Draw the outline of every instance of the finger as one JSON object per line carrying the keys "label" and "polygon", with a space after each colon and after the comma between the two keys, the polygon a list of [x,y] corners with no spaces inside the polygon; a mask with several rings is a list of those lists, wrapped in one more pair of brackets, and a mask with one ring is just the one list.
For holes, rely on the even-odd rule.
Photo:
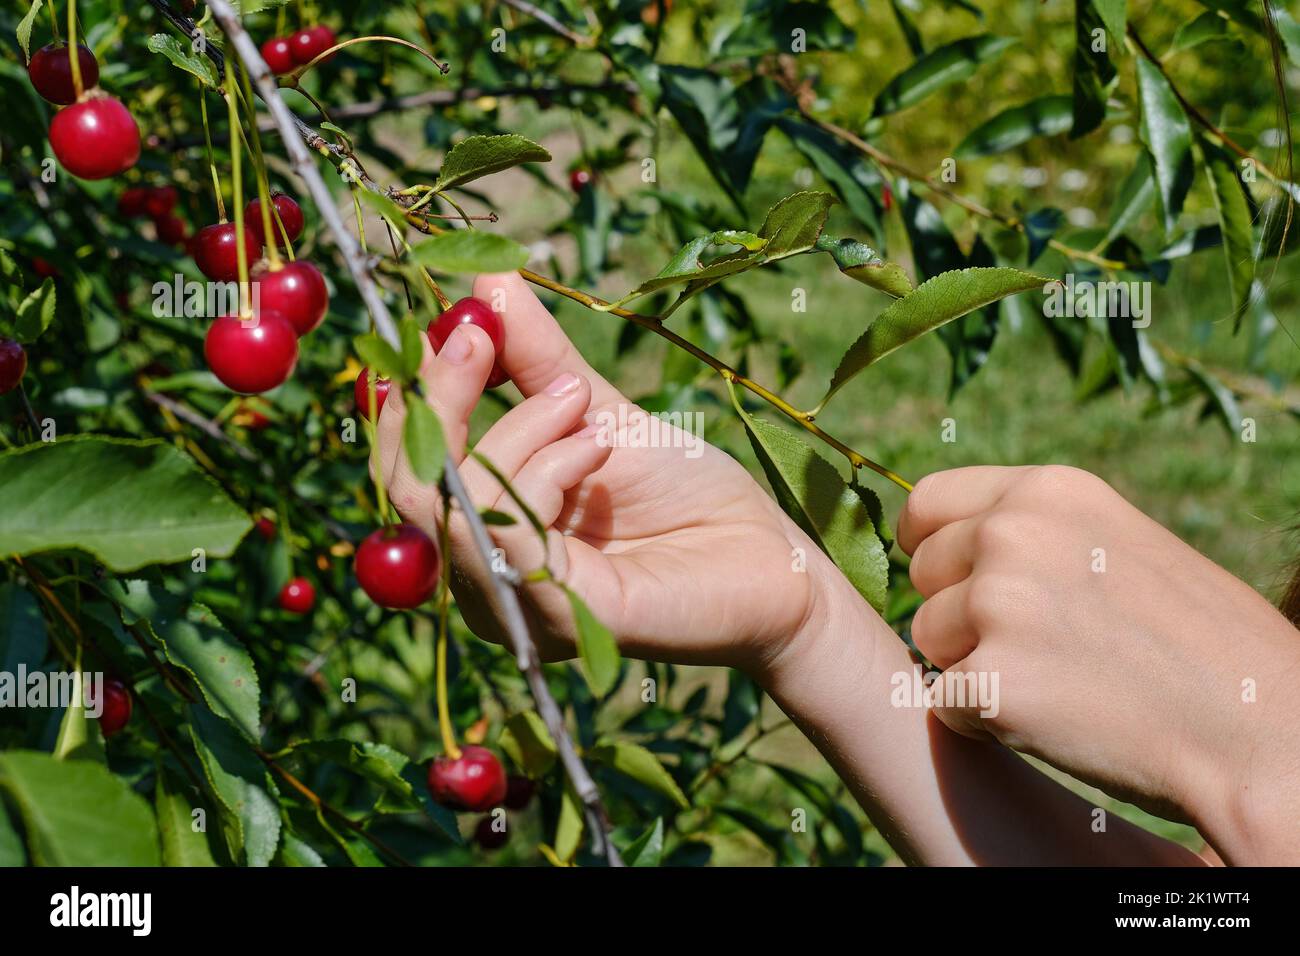
{"label": "finger", "polygon": [[925,538],[947,524],[976,515],[997,503],[1014,482],[1021,478],[1032,466],[1005,467],[975,466],[933,473],[920,480],[910,494],[898,521],[897,541],[904,552],[911,555]]}
{"label": "finger", "polygon": [[592,388],[592,403],[596,406],[626,401],[623,396],[588,364],[524,279],[516,272],[478,275],[474,284],[474,296],[486,302],[502,319],[505,333],[502,355],[498,357],[502,367],[526,397],[542,390],[562,372],[571,371],[588,379]]}
{"label": "finger", "polygon": [[968,579],[951,587],[943,589],[922,603],[913,618],[911,628],[912,640],[924,656],[939,668],[949,667],[972,652],[978,644],[978,635],[969,619],[967,612],[970,583]]}
{"label": "finger", "polygon": [[925,538],[915,548],[909,568],[909,575],[915,589],[925,598],[929,598],[941,591],[966,579],[970,574],[974,563],[975,530],[978,526],[978,519],[963,519],[944,526]]}

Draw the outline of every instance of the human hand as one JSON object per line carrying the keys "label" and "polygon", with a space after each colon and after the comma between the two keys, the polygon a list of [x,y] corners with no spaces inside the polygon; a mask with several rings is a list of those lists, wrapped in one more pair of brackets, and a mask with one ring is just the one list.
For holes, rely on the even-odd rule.
{"label": "human hand", "polygon": [[1077,469],[1052,466],[1013,468],[975,467],[932,474],[916,485],[899,520],[898,542],[912,556],[911,579],[925,600],[912,624],[916,646],[941,669],[998,675],[1000,692],[996,716],[980,717],[979,706],[939,706],[935,712],[950,728],[972,736],[988,735],[1154,811],[1193,821],[1228,860],[1300,860],[1300,725],[1289,680],[1300,671],[1300,634],[1260,595],[1136,509],[1101,480]]}
{"label": "human hand", "polygon": [[[644,414],[590,367],[520,276],[511,274],[479,276],[473,294],[496,307],[505,328],[505,345],[497,359],[526,398],[490,428],[475,448],[501,471],[547,529],[546,549],[489,470],[465,454],[468,423],[495,360],[490,337],[475,326],[460,326],[436,357],[427,350],[421,373],[427,400],[438,416],[469,493],[478,505],[517,516],[516,524],[489,528],[510,563],[525,574],[546,564],[554,576],[575,591],[617,638],[625,654],[652,659],[761,668],[797,633],[818,597],[818,581],[839,572],[736,461],[697,437],[689,455],[681,431],[664,429],[658,448],[624,444]],[[396,389],[388,398],[377,425],[385,479],[392,502],[405,519],[433,536],[442,509],[435,489],[416,480],[400,446],[405,409]],[[454,592],[468,624],[484,639],[503,641],[484,566],[461,519],[452,516],[450,540]],[[568,599],[553,583],[535,583],[526,587],[526,611],[543,655],[553,659],[573,656],[575,636]],[[806,574],[793,571],[792,550],[801,547],[810,558]],[[615,424],[608,432],[600,427],[607,413]]]}

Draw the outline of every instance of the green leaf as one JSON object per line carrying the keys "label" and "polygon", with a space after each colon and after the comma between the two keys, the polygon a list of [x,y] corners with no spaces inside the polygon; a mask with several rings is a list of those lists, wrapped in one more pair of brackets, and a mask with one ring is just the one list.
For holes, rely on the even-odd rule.
{"label": "green leaf", "polygon": [[632,867],[656,867],[660,865],[663,850],[664,836],[663,817],[657,817],[652,825],[622,851],[623,864]]}
{"label": "green leaf", "polygon": [[777,764],[764,763],[785,782],[809,800],[824,820],[835,826],[845,844],[845,854],[849,861],[856,861],[862,854],[863,849],[861,829],[858,822],[844,806],[836,801],[822,784],[802,773]]}
{"label": "green leaf", "polygon": [[728,693],[724,703],[723,718],[719,743],[724,745],[740,738],[741,734],[757,719],[761,708],[762,692],[754,680],[739,670],[731,669],[728,673]]}
{"label": "green leaf", "polygon": [[639,745],[626,741],[605,741],[592,748],[586,755],[594,762],[606,765],[669,799],[682,809],[690,808],[689,800],[654,753]]}
{"label": "green leaf", "polygon": [[42,6],[42,0],[33,0],[28,11],[18,24],[16,34],[19,44],[23,52],[25,60],[30,60],[30,37],[35,21]]}
{"label": "green leaf", "polygon": [[1235,39],[1229,30],[1228,20],[1214,12],[1206,11],[1190,21],[1179,26],[1171,43],[1169,53],[1182,52],[1209,41]]}
{"label": "green leaf", "polygon": [[1066,223],[1066,216],[1061,210],[1053,207],[1047,207],[1033,212],[1024,219],[1025,232],[1028,246],[1026,261],[1032,265],[1042,253],[1056,233]]}
{"label": "green leaf", "polygon": [[281,820],[275,788],[264,765],[247,743],[230,725],[200,704],[190,706],[190,729],[195,748],[206,776],[223,809],[222,818],[231,855],[252,867],[268,866],[275,854],[279,839]]}
{"label": "green leaf", "polygon": [[372,211],[395,226],[400,227],[406,220],[405,210],[400,205],[387,195],[377,193],[368,189],[357,189],[356,193],[360,198],[363,204],[369,206]]}
{"label": "green leaf", "polygon": [[595,616],[579,596],[566,587],[565,591],[568,596],[574,614],[579,655],[583,664],[583,673],[594,696],[602,697],[612,689],[618,678],[621,666],[621,655],[613,635]]}
{"label": "green leaf", "polygon": [[1090,0],[1075,0],[1075,45],[1073,75],[1073,119],[1070,134],[1071,138],[1079,138],[1097,128],[1105,120],[1106,102],[1118,79],[1118,75],[1110,59],[1108,38],[1102,27],[1102,20]]}
{"label": "green leaf", "polygon": [[1142,105],[1141,136],[1152,157],[1166,232],[1172,231],[1181,211],[1193,177],[1192,135],[1188,119],[1168,83],[1158,67],[1139,57],[1137,61],[1139,97]]}
{"label": "green leaf", "polygon": [[784,198],[770,209],[758,235],[768,241],[761,252],[761,261],[765,263],[812,250],[820,237],[830,210],[838,201],[832,194],[818,191],[803,191]]}
{"label": "green leaf", "polygon": [[909,278],[899,265],[882,260],[871,247],[852,239],[836,239],[823,235],[817,240],[816,248],[830,254],[838,267],[845,275],[896,298],[906,295],[912,291],[913,287]]}
{"label": "green leaf", "polygon": [[1126,0],[1091,0],[1092,5],[1109,32],[1113,41],[1118,44],[1123,44],[1126,32]]}
{"label": "green leaf", "polygon": [[1242,425],[1243,418],[1233,390],[1217,377],[1205,369],[1198,362],[1190,361],[1184,365],[1194,381],[1207,396],[1206,413],[1215,415],[1224,425],[1230,435],[1236,437]]}
{"label": "green leaf", "polygon": [[193,807],[180,789],[176,787],[168,774],[160,768],[156,774],[155,791],[155,811],[162,849],[162,864],[169,867],[216,867],[205,832],[194,830]]}
{"label": "green leaf", "polygon": [[252,524],[247,514],[232,502],[223,489],[171,444],[156,440],[140,441],[86,435],[19,448],[0,454],[0,484],[10,505],[0,516],[0,553],[24,555],[59,549],[81,549],[94,555],[113,571],[131,571],[147,565],[190,560],[194,549],[203,548],[208,558],[228,557]]}
{"label": "green leaf", "polygon": [[530,254],[526,247],[505,236],[480,230],[460,229],[432,237],[412,247],[410,258],[413,262],[445,273],[492,273],[515,271],[526,264]]}
{"label": "green leaf", "polygon": [[1152,163],[1149,155],[1143,151],[1122,185],[1108,215],[1110,225],[1105,238],[1101,244],[1103,248],[1121,235],[1153,202],[1156,195]]}
{"label": "green leaf", "polygon": [[403,380],[410,380],[416,376],[422,363],[424,343],[427,339],[426,335],[414,318],[408,316],[399,323],[399,331],[401,346],[400,356],[403,368]]}
{"label": "green leaf", "polygon": [[323,859],[315,849],[292,833],[286,830],[283,834],[277,860],[278,864],[285,867],[326,867]]}
{"label": "green leaf", "polygon": [[0,583],[0,672],[15,673],[21,665],[33,670],[43,662],[47,649],[47,631],[38,604],[29,591],[12,582]]}
{"label": "green leaf", "polygon": [[863,597],[878,610],[883,609],[888,585],[888,559],[865,502],[843,479],[833,465],[788,431],[748,415],[737,406],[752,446],[780,506],[836,564]]}
{"label": "green leaf", "polygon": [[852,378],[878,360],[923,334],[1009,295],[1042,287],[1051,280],[1007,267],[954,270],[937,275],[885,309],[845,354],[835,372],[823,404]]}
{"label": "green leaf", "polygon": [[153,815],[144,799],[132,791],[128,783],[97,763],[83,760],[60,761],[48,754],[19,750],[0,753],[0,786],[10,797],[22,819],[32,863],[39,866],[80,867],[127,866],[158,866],[160,862],[158,835]]}
{"label": "green leaf", "polygon": [[1234,324],[1234,329],[1238,327],[1249,303],[1255,268],[1251,215],[1244,186],[1233,158],[1207,137],[1201,136],[1200,144],[1222,235]]}
{"label": "green leaf", "polygon": [[[719,56],[729,58],[760,55],[765,53],[788,54],[824,50],[838,51],[854,48],[856,38],[853,31],[840,20],[827,4],[808,2],[783,2],[771,6],[762,16],[743,16],[731,32],[727,34],[719,45],[715,39],[714,45]],[[796,30],[801,31],[796,35],[801,42],[801,49],[795,49]],[[656,1],[648,0],[651,5]]]}
{"label": "green leaf", "polygon": [[1048,95],[1004,110],[968,134],[953,154],[958,158],[971,158],[991,155],[1012,149],[1036,137],[1049,137],[1068,132],[1073,124],[1073,98],[1065,95]]}
{"label": "green leaf", "polygon": [[422,482],[431,483],[441,480],[447,453],[447,446],[438,418],[422,397],[411,392],[407,407],[407,415],[403,430],[403,443],[414,474]]}
{"label": "green leaf", "polygon": [[581,804],[570,785],[566,784],[561,797],[560,811],[554,841],[554,851],[559,860],[566,864],[571,862],[579,847],[584,827],[584,820]]}
{"label": "green leaf", "polygon": [[541,716],[531,709],[513,715],[507,720],[499,738],[499,746],[529,778],[538,779],[550,772],[558,756],[558,750]]}
{"label": "green leaf", "polygon": [[56,295],[53,279],[47,277],[38,288],[26,296],[17,309],[14,324],[14,338],[23,343],[35,342],[48,328],[56,315]]}
{"label": "green leaf", "polygon": [[406,381],[405,364],[396,349],[384,339],[373,332],[353,338],[353,346],[355,351],[365,365],[381,378],[388,378],[400,382]]}
{"label": "green leaf", "polygon": [[937,48],[917,60],[892,79],[876,98],[872,116],[880,116],[911,107],[945,86],[965,81],[973,76],[980,66],[995,59],[1017,40],[1013,38],[983,34],[961,39]]}
{"label": "green leaf", "polygon": [[876,197],[883,182],[878,172],[868,164],[860,154],[823,131],[802,121],[784,117],[777,121],[777,126],[812,165],[820,176],[827,181],[852,215],[876,235],[880,234],[879,203]]}
{"label": "green leaf", "polygon": [[146,45],[150,51],[163,54],[177,67],[197,77],[208,87],[217,88],[219,81],[215,67],[206,55],[195,51],[189,43],[174,35],[160,33],[150,36]]}
{"label": "green leaf", "polygon": [[433,185],[434,190],[439,192],[509,168],[530,162],[549,162],[552,157],[548,150],[527,138],[514,134],[497,135],[472,135],[454,145],[445,157],[437,179]]}
{"label": "green leaf", "polygon": [[13,868],[25,866],[27,861],[25,851],[20,834],[16,830],[10,818],[2,798],[0,800],[0,868]]}
{"label": "green leaf", "polygon": [[[614,304],[622,304],[675,284],[697,280],[721,278],[751,268],[757,261],[757,254],[767,245],[767,241],[751,232],[739,230],[719,230],[687,241],[657,275],[643,282]],[[743,252],[714,259],[706,264],[701,257],[709,249],[738,246]]]}
{"label": "green leaf", "polygon": [[88,716],[85,704],[86,687],[82,672],[74,670],[72,699],[63,716],[53,752],[55,759],[89,760],[102,764],[106,762],[104,750],[104,739],[97,720]]}

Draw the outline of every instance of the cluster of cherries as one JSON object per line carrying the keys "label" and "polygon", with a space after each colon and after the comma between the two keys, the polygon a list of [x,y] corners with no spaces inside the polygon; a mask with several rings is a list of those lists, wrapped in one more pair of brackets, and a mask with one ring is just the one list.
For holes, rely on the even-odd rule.
{"label": "cluster of cherries", "polygon": [[317,25],[299,31],[288,37],[275,37],[263,43],[260,49],[261,55],[273,72],[278,75],[287,74],[299,66],[306,65],[318,56],[336,45],[336,36],[328,26]]}
{"label": "cluster of cherries", "polygon": [[[518,811],[527,807],[535,788],[534,780],[520,775],[507,776],[501,763],[491,750],[473,745],[461,748],[460,757],[439,756],[429,765],[428,784],[431,795],[436,802],[455,811],[486,812],[498,807]],[[492,814],[478,821],[475,832],[475,841],[485,849],[497,849],[507,841],[507,833],[494,827]]]}
{"label": "cluster of cherries", "polygon": [[187,223],[175,213],[179,197],[175,186],[137,186],[126,189],[118,199],[118,213],[128,219],[147,217],[152,221],[159,241],[169,245],[185,246],[189,237]]}

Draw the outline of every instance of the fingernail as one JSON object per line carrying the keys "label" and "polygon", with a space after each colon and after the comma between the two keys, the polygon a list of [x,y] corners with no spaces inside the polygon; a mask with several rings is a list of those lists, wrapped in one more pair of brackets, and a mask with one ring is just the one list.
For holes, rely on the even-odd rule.
{"label": "fingernail", "polygon": [[584,438],[594,437],[602,431],[602,427],[597,424],[591,424],[576,434],[575,437]]}
{"label": "fingernail", "polygon": [[580,383],[578,376],[570,372],[565,372],[552,381],[547,387],[545,391],[549,395],[557,397],[567,394],[577,389]]}
{"label": "fingernail", "polygon": [[445,343],[440,355],[451,364],[456,365],[464,364],[469,358],[473,350],[473,343],[471,338],[461,326],[454,330]]}

